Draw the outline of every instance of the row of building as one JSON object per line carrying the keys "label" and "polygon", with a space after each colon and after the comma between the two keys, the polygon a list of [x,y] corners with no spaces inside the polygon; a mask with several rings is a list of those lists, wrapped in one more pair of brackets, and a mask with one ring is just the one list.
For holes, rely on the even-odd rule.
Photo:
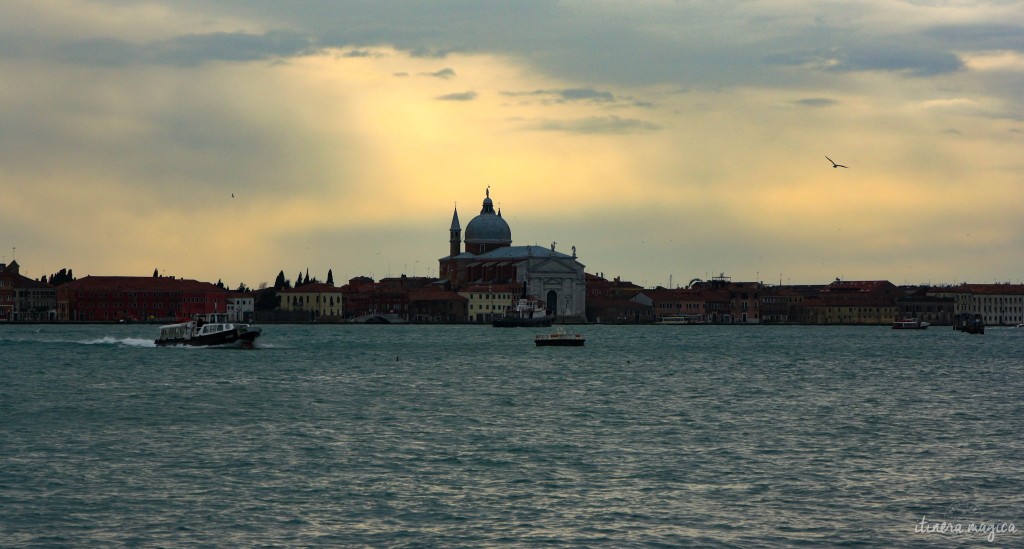
{"label": "row of building", "polygon": [[[451,219],[447,253],[439,259],[439,277],[353,278],[341,287],[323,283],[304,284],[296,288],[237,293],[210,283],[169,277],[88,276],[56,287],[20,275],[17,262],[0,266],[0,321],[170,322],[200,313],[226,312],[237,320],[343,322],[486,323],[501,315],[519,298],[526,296],[542,301],[559,322],[759,324],[888,324],[899,318],[917,318],[935,325],[951,324],[959,314],[981,314],[988,325],[1024,324],[1024,285],[998,284],[964,284],[948,287],[899,287],[887,281],[836,281],[829,284],[769,286],[759,282],[734,282],[723,275],[707,281],[694,280],[684,288],[648,288],[586,272],[573,246],[569,255],[558,251],[554,242],[549,246],[512,246],[511,229],[499,210],[495,210],[488,187],[479,213],[467,224],[464,239],[457,207]],[[269,300],[263,293],[276,292]]]}
{"label": "row of building", "polygon": [[[404,276],[379,280],[358,276],[340,287],[320,282],[277,291],[272,288],[243,293],[232,292],[207,282],[167,277],[89,276],[55,287],[20,275],[17,262],[0,266],[0,322],[170,322],[209,312],[225,312],[237,321],[464,323],[487,323],[500,316],[527,290],[522,283],[463,284],[455,288],[442,279]],[[724,276],[692,283],[685,288],[644,288],[628,282],[586,274],[582,317],[562,317],[562,321],[618,324],[687,323],[724,324],[840,324],[885,325],[898,318],[917,318],[935,325],[951,325],[958,314],[980,314],[987,325],[1015,325],[1024,323],[1024,284],[965,284],[935,287],[897,286],[887,281],[846,281],[838,279],[829,284],[769,286],[759,282],[734,282]],[[276,306],[257,311],[256,305],[263,292],[276,292]]]}

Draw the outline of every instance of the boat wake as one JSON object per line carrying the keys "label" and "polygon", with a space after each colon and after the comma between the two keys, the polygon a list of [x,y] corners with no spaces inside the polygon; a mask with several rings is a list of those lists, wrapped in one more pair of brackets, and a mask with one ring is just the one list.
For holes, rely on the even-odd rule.
{"label": "boat wake", "polygon": [[156,346],[153,340],[140,338],[119,338],[108,336],[91,340],[79,341],[79,343],[87,345],[119,345],[133,347],[154,347]]}

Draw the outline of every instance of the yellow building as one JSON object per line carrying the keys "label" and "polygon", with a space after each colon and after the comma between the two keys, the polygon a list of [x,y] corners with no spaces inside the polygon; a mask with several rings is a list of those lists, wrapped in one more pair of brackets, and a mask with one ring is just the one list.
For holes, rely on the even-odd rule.
{"label": "yellow building", "polygon": [[464,286],[457,294],[467,299],[467,322],[489,322],[496,318],[502,317],[508,308],[513,306],[522,293],[522,285],[514,284],[495,284],[491,285]]}
{"label": "yellow building", "polygon": [[343,313],[342,289],[326,283],[313,283],[290,289],[286,289],[278,292],[281,299],[280,310],[284,312],[297,313],[307,312],[310,320],[341,320]]}

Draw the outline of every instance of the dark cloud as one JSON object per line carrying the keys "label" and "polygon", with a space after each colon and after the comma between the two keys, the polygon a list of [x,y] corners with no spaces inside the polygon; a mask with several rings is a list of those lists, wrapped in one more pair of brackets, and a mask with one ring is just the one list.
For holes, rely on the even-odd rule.
{"label": "dark cloud", "polygon": [[142,44],[137,44],[122,40],[101,38],[69,42],[58,47],[58,57],[63,61],[71,63],[113,66],[140,63],[193,66],[213,61],[248,61],[300,55],[316,51],[313,42],[300,33],[289,31],[270,31],[263,34],[233,33],[188,34],[161,41]]}
{"label": "dark cloud", "polygon": [[611,116],[607,117],[595,117],[573,120],[543,120],[527,125],[527,129],[539,131],[548,131],[583,134],[614,134],[643,133],[661,130],[661,126],[647,121]]}
{"label": "dark cloud", "polygon": [[514,97],[539,97],[545,100],[563,103],[577,101],[604,103],[616,101],[613,93],[584,88],[570,88],[568,89],[559,89],[537,90],[522,92],[503,92],[503,95]]}
{"label": "dark cloud", "polygon": [[356,49],[352,50],[349,50],[343,53],[341,57],[354,58],[361,58],[378,57],[379,55],[369,50],[361,49]]}
{"label": "dark cloud", "polygon": [[465,48],[452,48],[434,49],[419,47],[407,50],[412,57],[425,58],[445,59],[449,54],[465,51]]}
{"label": "dark cloud", "polygon": [[917,76],[930,76],[954,72],[963,69],[963,62],[956,54],[942,49],[928,48],[906,43],[900,44],[877,44],[863,43],[850,46],[836,52],[835,60],[839,62],[831,67],[831,71],[894,71],[905,72]]}
{"label": "dark cloud", "polygon": [[456,74],[454,70],[450,68],[445,68],[438,71],[430,73],[422,73],[422,75],[427,76],[443,79],[450,79],[455,78]]}
{"label": "dark cloud", "polygon": [[149,48],[154,59],[158,61],[172,64],[189,65],[200,64],[207,61],[248,61],[305,54],[314,50],[312,42],[304,35],[291,31],[278,30],[260,34],[234,33],[191,34],[180,36],[166,42],[158,43]]}
{"label": "dark cloud", "polygon": [[583,100],[601,102],[607,102],[614,101],[615,97],[611,92],[603,92],[591,89],[577,88],[568,89],[560,90],[558,93],[563,100],[570,101]]}
{"label": "dark cloud", "polygon": [[952,48],[977,51],[986,50],[1010,50],[1024,53],[1024,26],[1001,23],[976,23],[964,25],[942,25],[933,27],[925,31],[924,35],[936,41],[946,44]]}
{"label": "dark cloud", "polygon": [[924,47],[911,44],[891,43],[864,43],[852,43],[839,47],[815,50],[799,49],[763,56],[763,61],[767,64],[789,66],[807,66],[830,72],[846,72],[879,71],[904,72],[916,76],[930,76],[954,72],[964,68],[963,62],[956,54],[942,49]]}
{"label": "dark cloud", "polygon": [[439,96],[435,99],[441,100],[448,101],[471,101],[475,99],[478,95],[475,91],[468,91],[467,92],[457,93],[453,93]]}
{"label": "dark cloud", "polygon": [[[757,10],[723,9],[719,2],[697,0],[645,9],[601,4],[568,4],[550,0],[534,2],[472,3],[456,0],[413,3],[397,0],[351,1],[310,0],[298,7],[270,0],[153,0],[173,10],[186,10],[214,21],[219,18],[274,22],[280,29],[261,34],[241,33],[194,34],[152,43],[135,43],[104,39],[76,42],[63,48],[63,57],[75,62],[105,64],[141,62],[193,65],[209,61],[246,61],[302,54],[320,48],[348,49],[351,56],[368,55],[372,46],[393,46],[414,56],[441,59],[455,52],[499,54],[522,58],[541,70],[566,80],[635,86],[685,82],[688,87],[715,87],[757,82],[763,85],[798,85],[791,74],[779,73],[778,65],[797,66],[808,64],[833,71],[894,71],[916,76],[941,75],[964,68],[955,51],[1006,50],[1024,51],[1024,26],[999,22],[936,26],[920,31],[893,18],[887,26],[864,26],[861,8],[807,4],[791,9]],[[0,38],[3,55],[18,55],[32,45],[11,37]],[[575,97],[566,94],[561,100],[613,101],[599,95]],[[934,8],[918,4],[911,8],[926,13]],[[884,19],[883,7],[873,20]],[[583,91],[606,93],[590,88],[579,88]],[[671,27],[679,32],[660,32]]]}
{"label": "dark cloud", "polygon": [[794,101],[793,103],[803,106],[816,107],[825,107],[837,105],[838,101],[828,98],[805,98]]}

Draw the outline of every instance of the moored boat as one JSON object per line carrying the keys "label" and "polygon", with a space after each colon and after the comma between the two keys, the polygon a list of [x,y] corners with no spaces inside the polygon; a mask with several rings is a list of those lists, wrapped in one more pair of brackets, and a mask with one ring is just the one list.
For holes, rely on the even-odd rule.
{"label": "moored boat", "polygon": [[553,318],[542,301],[532,298],[520,298],[513,307],[508,308],[503,316],[492,321],[492,327],[547,327],[552,325]]}
{"label": "moored boat", "polygon": [[925,329],[931,325],[927,322],[923,322],[916,318],[907,318],[905,319],[898,319],[893,322],[892,329],[915,329],[913,330]]}
{"label": "moored boat", "polygon": [[665,315],[654,324],[663,325],[681,325],[704,324],[699,315],[685,314],[681,314],[677,315]]}
{"label": "moored boat", "polygon": [[535,339],[536,346],[583,346],[585,342],[584,336],[579,333],[568,333],[562,328],[560,328],[553,333],[547,334],[537,335]]}
{"label": "moored boat", "polygon": [[254,341],[261,333],[261,328],[251,326],[247,324],[228,322],[228,314],[218,313],[196,315],[191,321],[161,326],[160,335],[154,342],[159,346],[187,345],[192,346],[207,346],[236,345],[244,347],[251,347]]}

